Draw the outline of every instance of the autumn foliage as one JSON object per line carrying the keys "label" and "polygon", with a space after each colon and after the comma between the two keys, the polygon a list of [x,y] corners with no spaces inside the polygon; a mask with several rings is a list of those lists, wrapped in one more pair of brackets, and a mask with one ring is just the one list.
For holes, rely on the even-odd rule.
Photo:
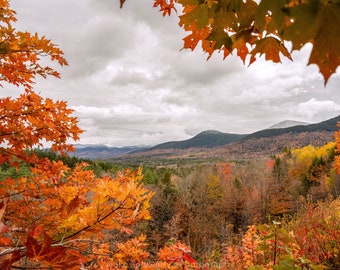
{"label": "autumn foliage", "polygon": [[[251,65],[258,57],[263,55],[265,59],[276,63],[281,62],[282,56],[292,60],[291,51],[299,50],[308,43],[313,46],[309,57],[308,64],[317,64],[326,83],[331,75],[335,72],[340,63],[340,38],[338,34],[340,30],[340,4],[338,0],[333,1],[323,0],[263,0],[259,1],[249,0],[221,0],[217,1],[181,0],[154,0],[154,6],[158,7],[163,16],[179,11],[179,26],[189,33],[184,39],[184,48],[194,50],[199,44],[209,59],[215,51],[223,53],[223,59],[234,53],[246,64]],[[122,5],[125,1],[120,0]]]}
{"label": "autumn foliage", "polygon": [[244,235],[240,245],[231,245],[224,250],[223,261],[226,265],[226,269],[327,269],[336,269],[340,266],[338,257],[340,245],[339,228],[339,199],[329,203],[320,203],[316,206],[309,204],[303,209],[298,217],[289,222],[282,222],[274,221],[270,224],[254,226],[250,226]]}
{"label": "autumn foliage", "polygon": [[12,164],[20,160],[27,162],[35,163],[36,157],[31,150],[35,147],[41,147],[43,142],[51,142],[51,148],[56,152],[65,153],[73,148],[67,143],[67,139],[77,140],[81,131],[77,125],[77,119],[71,115],[73,111],[67,107],[66,101],[54,101],[48,98],[46,100],[30,90],[26,90],[25,92],[15,99],[9,97],[0,99],[0,117],[1,121],[0,126],[0,149],[1,153],[0,160],[1,164],[6,162]]}
{"label": "autumn foliage", "polygon": [[0,72],[0,80],[3,82],[7,82],[17,86],[23,86],[27,89],[32,89],[32,85],[34,82],[34,78],[38,75],[45,77],[49,75],[59,77],[59,73],[55,70],[48,66],[46,66],[40,61],[42,57],[48,56],[51,61],[55,61],[62,66],[67,64],[67,62],[63,56],[63,52],[54,44],[49,40],[36,34],[32,35],[31,33],[17,31],[12,25],[16,20],[15,11],[11,9],[8,0],[1,0],[0,3],[1,10],[0,17],[0,57],[1,61]]}
{"label": "autumn foliage", "polygon": [[[70,167],[59,159],[42,157],[37,150],[47,145],[57,155],[65,155],[73,149],[69,141],[78,139],[82,131],[66,102],[43,98],[32,90],[36,75],[60,77],[56,70],[42,64],[42,56],[63,65],[67,64],[60,49],[44,37],[20,32],[11,26],[16,19],[8,0],[0,0],[0,79],[4,88],[8,83],[24,89],[18,98],[0,98],[0,168],[15,170],[15,174],[0,174],[0,269],[213,269],[336,269],[340,267],[339,200],[340,181],[336,172],[340,171],[339,158],[334,156],[334,142],[318,148],[310,146],[299,149],[290,149],[274,157],[256,161],[226,162],[189,169],[185,168],[175,175],[166,169],[161,179],[144,184],[142,168],[111,173],[94,173],[84,161]],[[193,1],[156,1],[154,6],[159,6],[164,15],[170,14],[177,2],[185,7],[179,23],[192,34],[185,39],[185,47],[193,49],[200,42],[210,57],[214,50],[223,50],[226,56],[235,49],[244,62],[248,54],[252,63],[257,54],[265,54],[268,60],[279,61],[278,52],[291,57],[283,45],[283,39],[292,40],[294,49],[298,49],[306,42],[313,42],[315,50],[320,50],[320,37],[312,32],[319,30],[322,19],[339,11],[339,1],[276,1],[262,1],[259,5],[253,1],[211,1],[200,3]],[[338,44],[334,43],[329,51],[312,52],[312,61],[317,61],[326,81],[338,64]],[[313,29],[297,38],[288,31],[300,31],[301,17],[316,16]],[[328,35],[337,30],[338,24],[330,29],[324,26]],[[339,152],[340,136],[336,133],[336,147]],[[313,9],[313,14],[305,13],[305,9]],[[293,21],[286,19],[288,15],[295,16]],[[324,57],[325,62],[319,63],[319,57]]]}
{"label": "autumn foliage", "polygon": [[0,165],[13,166],[18,170],[21,164],[28,164],[30,173],[16,177],[8,177],[0,180],[0,269],[8,269],[19,267],[25,269],[38,268],[77,269],[81,266],[96,268],[105,267],[105,260],[100,258],[116,256],[114,261],[120,263],[127,258],[118,261],[117,256],[124,251],[134,257],[132,249],[138,249],[137,243],[141,238],[126,240],[123,236],[113,240],[114,235],[132,235],[131,227],[138,221],[150,218],[148,211],[148,202],[152,194],[145,189],[141,183],[142,175],[140,170],[136,172],[127,171],[119,174],[114,178],[107,176],[99,178],[82,163],[71,169],[60,161],[52,161],[45,158],[39,158],[34,149],[47,145],[56,153],[64,155],[72,149],[68,141],[78,139],[81,132],[77,125],[77,119],[73,116],[65,101],[54,101],[48,98],[43,98],[32,90],[35,76],[40,75],[44,77],[50,75],[59,77],[58,72],[47,66],[42,65],[41,57],[47,57],[61,65],[67,64],[60,49],[44,37],[18,31],[11,26],[15,19],[15,12],[9,8],[9,1],[1,0],[0,29],[1,33],[0,54],[1,60],[0,73],[2,82],[24,87],[24,92],[17,98],[8,97],[0,99]]}

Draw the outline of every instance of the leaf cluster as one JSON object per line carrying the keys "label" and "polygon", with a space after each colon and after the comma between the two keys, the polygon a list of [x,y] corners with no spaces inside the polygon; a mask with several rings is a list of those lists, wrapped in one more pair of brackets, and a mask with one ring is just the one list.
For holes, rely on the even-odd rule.
{"label": "leaf cluster", "polygon": [[316,64],[324,78],[325,84],[340,64],[340,18],[340,1],[316,0],[263,0],[259,1],[249,0],[155,0],[154,5],[165,15],[170,15],[172,10],[177,12],[176,7],[181,6],[179,26],[189,33],[184,39],[184,48],[194,50],[200,42],[203,51],[208,54],[208,60],[215,51],[222,52],[225,58],[236,51],[237,56],[245,63],[251,64],[256,61],[257,57],[264,55],[265,59],[276,63],[281,62],[282,56],[292,60],[291,51],[299,50],[309,42],[313,47],[307,64]]}
{"label": "leaf cluster", "polygon": [[[55,61],[62,66],[67,65],[67,61],[63,56],[62,50],[60,49],[48,39],[41,37],[36,33],[32,34],[28,32],[21,32],[16,30],[12,25],[16,20],[16,12],[10,8],[9,0],[1,0],[0,5],[1,12],[0,15],[0,59],[1,63],[0,68],[0,81],[9,83],[18,86],[24,86],[26,89],[31,90],[36,76],[39,75],[45,78],[50,75],[60,78],[60,74],[52,68],[41,64],[42,57],[48,56],[51,61]],[[2,82],[0,85],[3,86]]]}

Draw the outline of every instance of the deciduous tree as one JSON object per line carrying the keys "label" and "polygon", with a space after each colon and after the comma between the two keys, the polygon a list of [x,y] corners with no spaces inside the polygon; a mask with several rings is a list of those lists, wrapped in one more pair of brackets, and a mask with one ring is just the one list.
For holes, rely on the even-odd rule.
{"label": "deciduous tree", "polygon": [[[3,86],[10,84],[23,88],[23,93],[16,99],[9,97],[0,99],[0,165],[14,166],[18,168],[19,163],[26,163],[30,168],[30,172],[23,176],[0,178],[0,269],[10,269],[14,268],[25,269],[49,268],[58,269],[78,269],[82,267],[103,268],[107,266],[105,258],[112,258],[110,268],[120,263],[140,262],[147,254],[143,249],[143,236],[134,238],[132,227],[138,221],[149,218],[149,200],[152,194],[143,187],[141,169],[136,172],[127,171],[112,178],[108,176],[97,178],[93,172],[87,169],[87,164],[78,164],[73,170],[60,161],[53,161],[39,157],[33,149],[48,144],[55,153],[64,154],[73,149],[68,143],[69,139],[77,140],[81,131],[77,125],[77,119],[72,116],[72,110],[68,108],[66,102],[43,98],[33,91],[34,78],[38,75],[45,77],[49,75],[59,77],[59,73],[53,69],[42,64],[42,56],[63,65],[67,64],[60,49],[45,37],[17,31],[11,24],[16,20],[14,11],[10,9],[9,0],[0,0],[0,80]],[[124,235],[131,235],[128,240]]]}

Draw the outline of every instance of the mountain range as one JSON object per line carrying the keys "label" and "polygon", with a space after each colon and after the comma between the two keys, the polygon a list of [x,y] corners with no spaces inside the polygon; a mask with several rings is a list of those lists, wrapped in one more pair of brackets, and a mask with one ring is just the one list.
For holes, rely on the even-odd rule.
{"label": "mountain range", "polygon": [[320,146],[330,141],[334,140],[334,133],[337,129],[337,124],[340,120],[340,116],[315,124],[311,124],[287,120],[279,123],[266,129],[249,134],[244,134],[224,133],[219,131],[211,130],[203,131],[190,139],[181,141],[172,141],[149,147],[132,146],[119,148],[100,145],[75,145],[76,150],[72,155],[83,158],[96,159],[105,159],[114,160],[121,159],[125,160],[147,158],[172,158],[176,157],[191,158],[204,158],[219,157],[236,158],[234,159],[277,154],[285,148],[292,148],[302,147],[311,144],[316,146]]}

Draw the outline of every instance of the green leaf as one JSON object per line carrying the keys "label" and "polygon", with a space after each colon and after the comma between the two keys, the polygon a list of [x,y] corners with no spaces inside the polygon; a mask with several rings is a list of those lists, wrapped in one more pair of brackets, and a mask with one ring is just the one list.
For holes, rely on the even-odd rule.
{"label": "green leaf", "polygon": [[314,0],[309,3],[299,5],[286,10],[287,14],[291,16],[294,21],[283,33],[283,37],[287,40],[292,41],[292,50],[298,50],[308,42],[312,43],[313,47],[308,64],[317,64],[324,79],[326,84],[329,78],[336,70],[340,63],[340,11],[340,4],[328,1],[323,4],[319,1]]}
{"label": "green leaf", "polygon": [[216,31],[224,31],[224,29],[232,29],[235,31],[239,28],[238,25],[238,21],[236,17],[235,18],[235,13],[226,11],[226,10],[221,9],[215,14],[214,15],[214,20],[211,26],[214,32],[214,28],[215,30]]}
{"label": "green leaf", "polygon": [[[262,0],[259,5],[256,11],[255,18],[255,27],[259,29],[262,32],[266,30],[268,32],[273,33],[276,29],[279,33],[283,30],[285,23],[285,15],[283,11],[284,6],[285,8],[286,1],[284,0]],[[271,21],[268,26],[266,29],[267,18],[266,20],[267,15],[271,15]]]}
{"label": "green leaf", "polygon": [[217,5],[216,8],[215,12],[218,12],[221,8],[223,11],[230,12],[235,12],[233,13],[240,11],[240,8],[243,3],[243,1],[241,0],[219,0]]}
{"label": "green leaf", "polygon": [[222,30],[224,29],[217,28],[217,30],[213,30],[212,32],[207,39],[216,42],[214,46],[214,49],[221,49],[223,46],[230,51],[232,50],[232,41],[228,34],[224,31]]}
{"label": "green leaf", "polygon": [[300,268],[297,268],[296,263],[291,257],[287,257],[279,262],[279,265],[273,266],[273,269],[276,270],[296,270]]}
{"label": "green leaf", "polygon": [[320,71],[324,77],[326,84],[330,76],[335,72],[337,68],[340,64],[340,4],[331,3],[331,4],[324,5],[320,11],[317,22],[318,22],[316,35],[314,39],[313,49],[310,56],[308,64],[318,64]]}
{"label": "green leaf", "polygon": [[298,50],[307,43],[313,41],[317,28],[318,23],[317,22],[318,12],[320,8],[320,3],[316,1],[312,1],[312,2],[295,6],[284,11],[294,20],[293,24],[289,26],[284,30],[283,35],[284,39],[292,42],[293,47],[291,48],[294,50]]}
{"label": "green leaf", "polygon": [[237,16],[239,20],[239,29],[242,29],[250,27],[253,23],[255,19],[255,16],[258,5],[255,1],[251,0],[250,1],[242,2],[242,4],[240,10],[237,14]]}
{"label": "green leaf", "polygon": [[321,270],[330,269],[326,266],[321,264],[317,265],[309,265],[309,267],[313,270]]}
{"label": "green leaf", "polygon": [[234,12],[236,12],[240,11],[241,6],[243,2],[243,0],[229,0],[228,10]]}
{"label": "green leaf", "polygon": [[205,28],[208,24],[209,18],[209,9],[207,4],[201,4],[199,5],[198,5],[191,11],[190,12],[180,16],[180,20],[179,24],[180,26],[196,24],[199,29]]}
{"label": "green leaf", "polygon": [[287,231],[282,228],[280,228],[277,233],[277,240],[281,240],[284,244],[294,243],[294,241]]}
{"label": "green leaf", "polygon": [[177,2],[183,6],[184,7],[191,6],[195,6],[199,4],[199,1],[197,0],[178,0]]}

